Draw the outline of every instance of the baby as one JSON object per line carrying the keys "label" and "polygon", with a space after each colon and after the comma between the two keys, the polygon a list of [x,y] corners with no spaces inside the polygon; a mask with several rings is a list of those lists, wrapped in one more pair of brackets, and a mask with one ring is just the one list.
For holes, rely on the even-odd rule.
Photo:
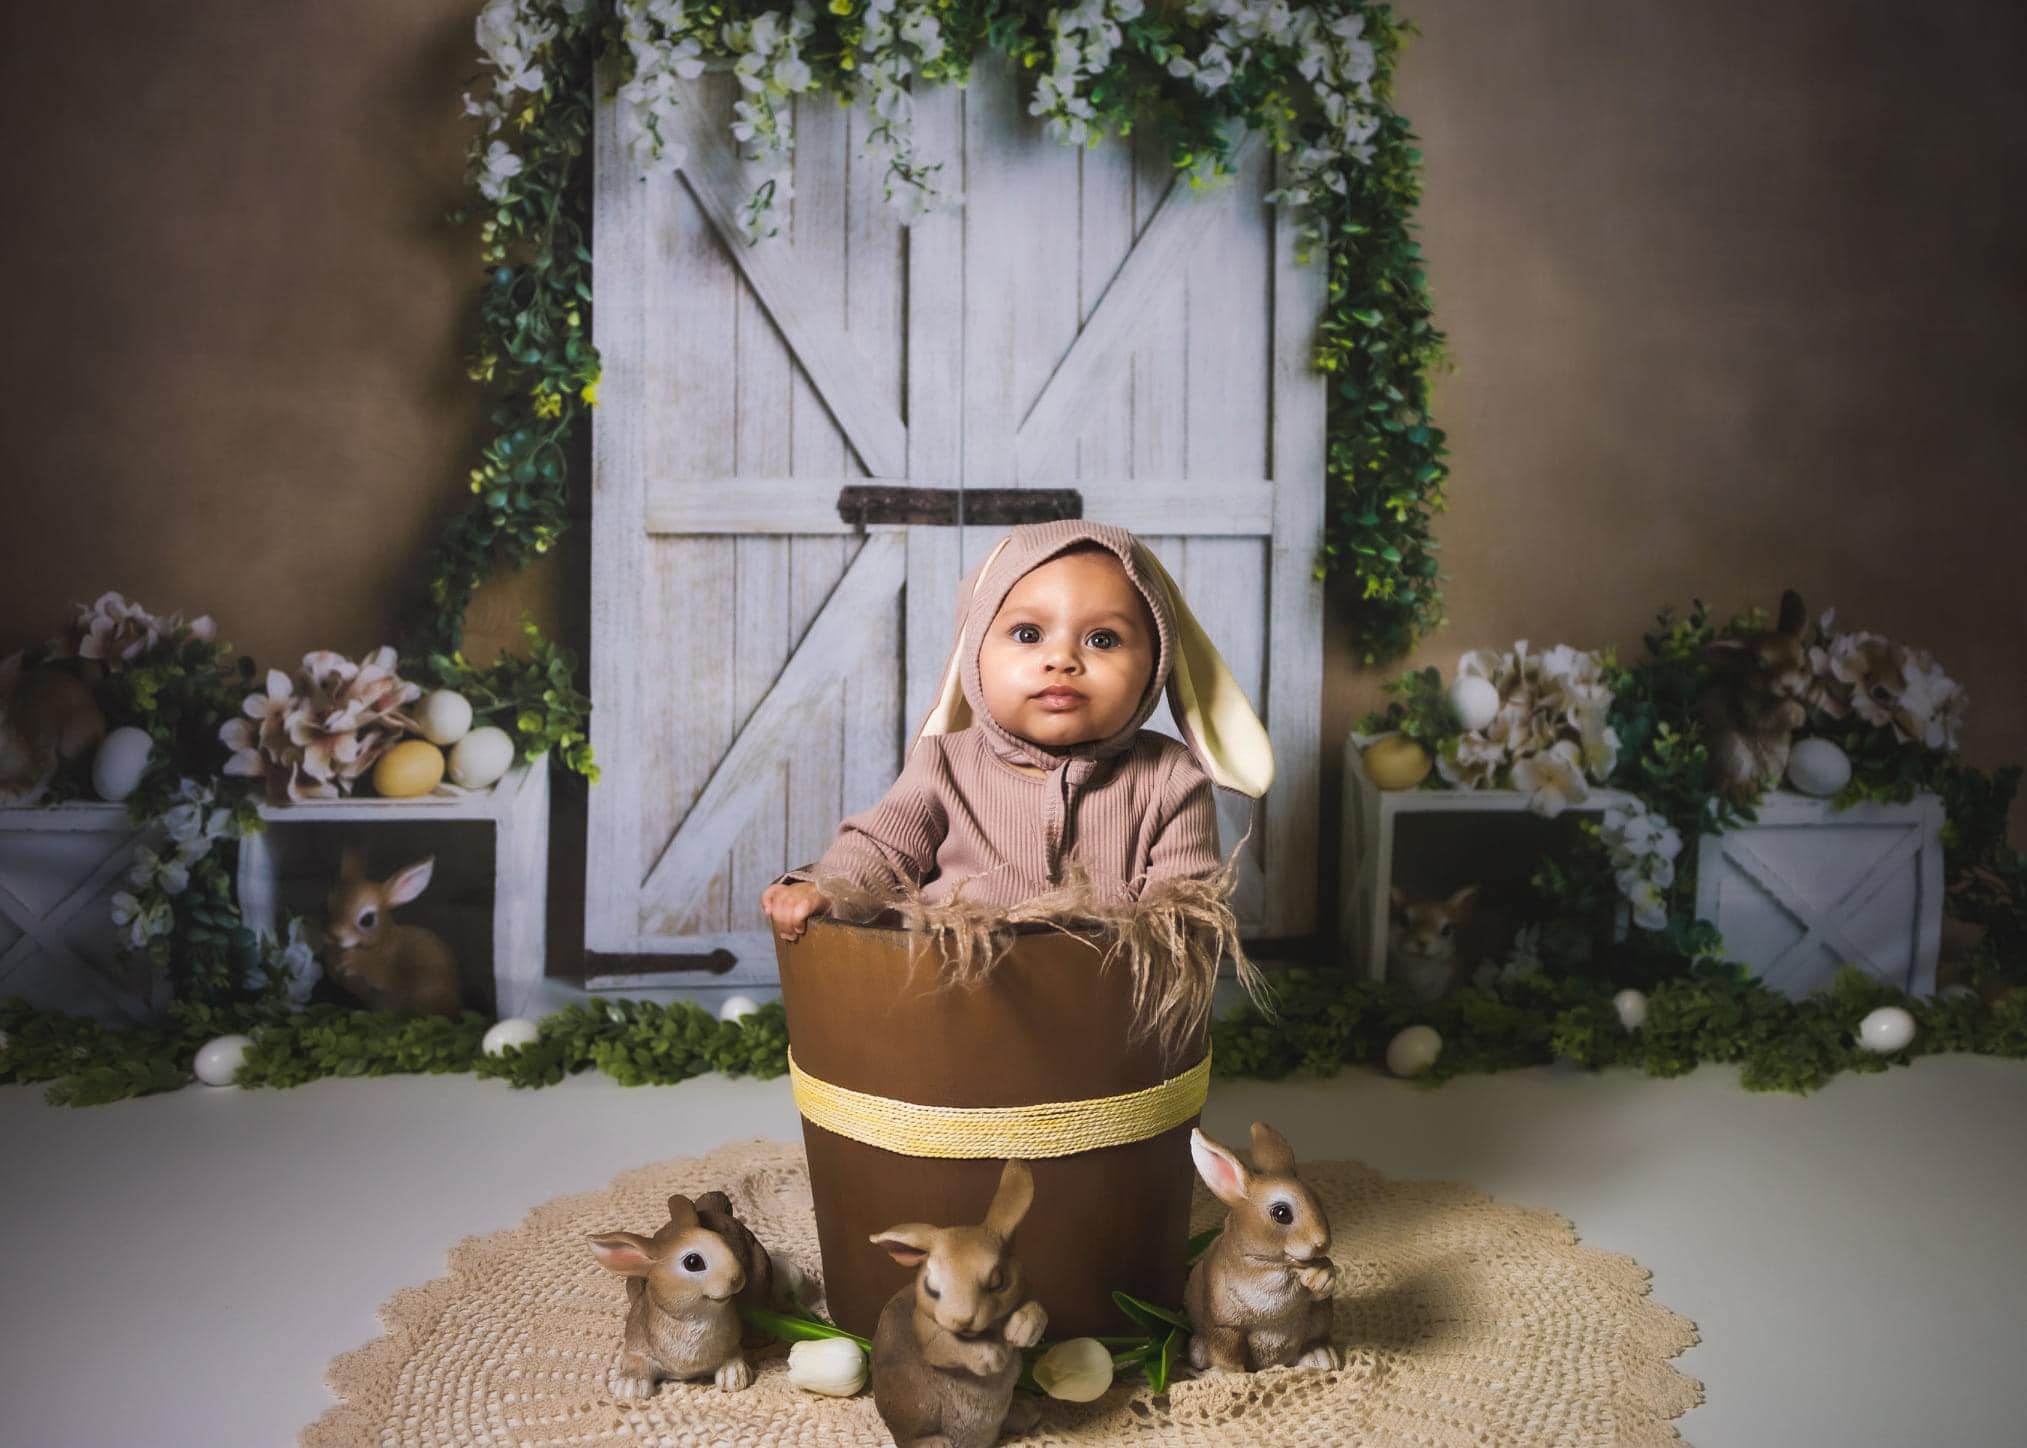
{"label": "baby", "polygon": [[[797,940],[811,916],[832,910],[824,881],[892,900],[912,891],[931,904],[960,892],[970,902],[1011,907],[1063,884],[1066,863],[1075,862],[1097,891],[1142,901],[1165,880],[1199,880],[1221,869],[1213,783],[1258,797],[1272,780],[1272,757],[1265,730],[1158,561],[1124,529],[1074,520],[1015,527],[960,587],[956,640],[938,699],[918,733],[900,778],[876,806],[843,821],[834,844],[814,866],[788,873],[764,892],[761,905],[780,936]],[[1141,728],[1165,692],[1186,744]]]}

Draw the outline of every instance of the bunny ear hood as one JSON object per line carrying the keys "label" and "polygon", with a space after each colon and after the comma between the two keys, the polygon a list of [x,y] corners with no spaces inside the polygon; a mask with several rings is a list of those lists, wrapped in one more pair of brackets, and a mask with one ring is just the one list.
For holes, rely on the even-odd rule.
{"label": "bunny ear hood", "polygon": [[[1244,694],[1161,563],[1125,529],[1075,519],[1016,526],[967,577],[959,587],[954,645],[934,702],[914,738],[977,726],[1003,758],[1052,770],[1077,757],[1104,758],[1127,750],[1166,690],[1172,714],[1198,763],[1216,784],[1256,798],[1264,793],[1274,777],[1269,738]],[[1145,601],[1156,628],[1155,664],[1139,707],[1126,726],[1109,738],[1062,749],[1035,744],[1003,730],[984,707],[978,660],[980,645],[994,617],[1019,579],[1064,551],[1091,543],[1112,552]]]}

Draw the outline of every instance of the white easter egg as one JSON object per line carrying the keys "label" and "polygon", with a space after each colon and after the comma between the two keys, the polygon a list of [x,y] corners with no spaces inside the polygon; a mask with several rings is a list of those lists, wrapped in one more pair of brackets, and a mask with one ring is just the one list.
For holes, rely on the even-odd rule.
{"label": "white easter egg", "polygon": [[1648,1010],[1648,1000],[1643,992],[1631,988],[1619,991],[1613,998],[1613,1006],[1623,1028],[1630,1032],[1642,1028],[1646,1022]]}
{"label": "white easter egg", "polygon": [[1450,703],[1460,725],[1465,731],[1478,731],[1489,725],[1498,714],[1501,699],[1498,691],[1490,681],[1478,676],[1461,676],[1454,681],[1448,691]]}
{"label": "white easter egg", "polygon": [[1904,1049],[1913,1041],[1917,1029],[1915,1020],[1911,1013],[1900,1007],[1888,1006],[1874,1009],[1861,1021],[1858,1031],[1858,1043],[1865,1049],[1881,1054],[1890,1054]]}
{"label": "white easter egg", "polygon": [[101,744],[92,764],[92,779],[94,790],[103,801],[116,802],[124,801],[140,784],[152,751],[152,738],[145,730],[130,726],[112,730]]}
{"label": "white easter egg", "polygon": [[192,1068],[200,1081],[209,1086],[225,1086],[233,1084],[252,1041],[247,1035],[229,1034],[212,1039],[198,1050]]}
{"label": "white easter egg", "polygon": [[440,746],[448,747],[462,739],[471,730],[473,715],[472,706],[463,696],[453,691],[440,689],[426,695],[413,712],[413,718],[426,739]]}
{"label": "white easter egg", "polygon": [[516,749],[512,740],[503,730],[493,726],[482,726],[467,733],[452,747],[449,760],[449,772],[453,782],[468,789],[486,788],[496,783],[513,764]]}
{"label": "white easter egg", "polygon": [[540,1032],[538,1022],[525,1018],[504,1018],[488,1029],[482,1040],[482,1050],[489,1056],[500,1056],[508,1047],[523,1047],[534,1044],[539,1040]]}
{"label": "white easter egg", "polygon": [[1786,773],[1788,781],[1797,791],[1817,797],[1829,797],[1838,793],[1850,780],[1853,765],[1842,747],[1827,739],[1810,738],[1797,741],[1792,748]]}
{"label": "white easter egg", "polygon": [[1387,1048],[1386,1063],[1388,1070],[1396,1076],[1407,1077],[1418,1075],[1429,1068],[1436,1060],[1441,1050],[1441,1036],[1432,1028],[1425,1025],[1414,1025],[1405,1028],[1394,1037]]}
{"label": "white easter egg", "polygon": [[718,1012],[719,1020],[727,1022],[734,1022],[756,1013],[761,1009],[759,1003],[744,995],[734,995],[727,998],[721,1005]]}

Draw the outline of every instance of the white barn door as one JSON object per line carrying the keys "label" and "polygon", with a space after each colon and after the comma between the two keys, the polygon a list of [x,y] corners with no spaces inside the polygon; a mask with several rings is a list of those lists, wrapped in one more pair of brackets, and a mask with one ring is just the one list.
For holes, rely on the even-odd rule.
{"label": "white barn door", "polygon": [[772,981],[773,957],[757,898],[776,873],[820,855],[842,817],[878,800],[946,660],[959,578],[1014,519],[1073,500],[1084,517],[1132,528],[1158,552],[1262,713],[1277,749],[1278,781],[1264,804],[1220,798],[1226,850],[1251,826],[1239,904],[1249,934],[1290,938],[1314,931],[1322,596],[1311,566],[1322,522],[1325,394],[1308,361],[1324,282],[1322,261],[1295,265],[1293,225],[1265,204],[1270,158],[1253,146],[1235,183],[1200,193],[1174,185],[1164,158],[1115,141],[1080,152],[1044,138],[999,59],[981,57],[969,88],[928,91],[918,103],[918,137],[939,147],[966,205],[903,228],[884,204],[878,172],[856,156],[863,117],[825,100],[797,105],[794,193],[776,237],[748,247],[735,224],[749,184],[724,127],[733,94],[722,76],[697,83],[680,176],[641,182],[600,112],[595,215],[596,336],[605,370],[594,426],[592,738],[604,778],[590,793],[587,932],[591,984],[630,989],[682,982],[664,970],[714,968],[719,986]]}

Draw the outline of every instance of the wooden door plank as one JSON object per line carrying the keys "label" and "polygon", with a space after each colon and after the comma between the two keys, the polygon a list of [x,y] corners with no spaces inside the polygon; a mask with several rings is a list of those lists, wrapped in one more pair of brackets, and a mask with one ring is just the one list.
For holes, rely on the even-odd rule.
{"label": "wooden door plank", "polygon": [[1325,378],[1312,365],[1315,333],[1325,297],[1327,274],[1322,256],[1297,264],[1298,220],[1283,206],[1275,211],[1270,459],[1276,490],[1275,522],[1269,564],[1266,720],[1278,770],[1265,810],[1265,858],[1269,881],[1265,930],[1273,936],[1305,935],[1317,929],[1317,856],[1319,817],[1324,590],[1314,571],[1325,506]]}
{"label": "wooden door plank", "polygon": [[1263,148],[1251,135],[1236,149],[1234,182],[1202,197],[1183,186],[1172,186],[1081,333],[1019,425],[1015,447],[1021,479],[1041,478],[1063,469],[1063,456],[1075,441],[1095,400],[1106,395],[1105,383],[1132,353],[1136,338],[1153,315],[1174,307],[1179,281],[1198,242],[1215,218],[1237,198],[1256,194]]}
{"label": "wooden door plank", "polygon": [[642,182],[625,153],[612,107],[598,107],[594,128],[594,272],[599,302],[593,313],[593,337],[603,360],[602,405],[592,410],[591,547],[599,585],[590,591],[590,690],[594,703],[588,738],[601,770],[601,785],[590,792],[587,817],[585,945],[590,950],[617,951],[632,934],[640,866],[638,801],[646,784],[634,734],[639,708],[638,621],[648,545],[639,528],[647,468],[645,420],[651,415],[647,393],[646,338],[650,323],[667,327],[667,296],[650,264],[649,192],[669,182]]}
{"label": "wooden door plank", "polygon": [[964,159],[967,199],[964,211],[962,425],[962,483],[967,487],[1012,485],[1017,480],[1014,458],[1016,430],[1024,400],[1017,395],[1015,355],[1019,337],[1018,313],[1030,300],[1020,292],[1030,218],[1020,186],[1030,126],[1009,61],[994,54],[980,59],[965,93]]}
{"label": "wooden door plank", "polygon": [[720,136],[717,123],[696,104],[678,108],[688,155],[681,172],[727,251],[760,298],[870,475],[882,477],[903,476],[907,464],[907,430],[894,406],[876,390],[873,367],[843,328],[826,322],[824,308],[814,299],[843,280],[836,277],[813,278],[802,273],[790,247],[773,240],[748,245],[737,222],[746,187],[741,162]]}
{"label": "wooden door plank", "polygon": [[[654,478],[646,487],[643,528],[650,535],[696,536],[761,534],[840,535],[907,525],[877,523],[863,529],[840,518],[837,503],[842,489],[866,482],[857,476],[739,479],[735,487],[715,487],[711,479]],[[1142,532],[1164,531],[1178,535],[1267,536],[1273,529],[1275,485],[1268,479],[1135,478],[1116,476],[1061,480],[1083,495],[1085,517]],[[955,480],[930,476],[910,480],[933,488],[956,487]]]}
{"label": "wooden door plank", "polygon": [[905,543],[893,534],[870,537],[781,672],[711,776],[708,784],[641,885],[643,908],[679,917],[692,905],[751,816],[775,765],[797,743],[807,710],[858,662],[871,636],[861,622],[902,587]]}

